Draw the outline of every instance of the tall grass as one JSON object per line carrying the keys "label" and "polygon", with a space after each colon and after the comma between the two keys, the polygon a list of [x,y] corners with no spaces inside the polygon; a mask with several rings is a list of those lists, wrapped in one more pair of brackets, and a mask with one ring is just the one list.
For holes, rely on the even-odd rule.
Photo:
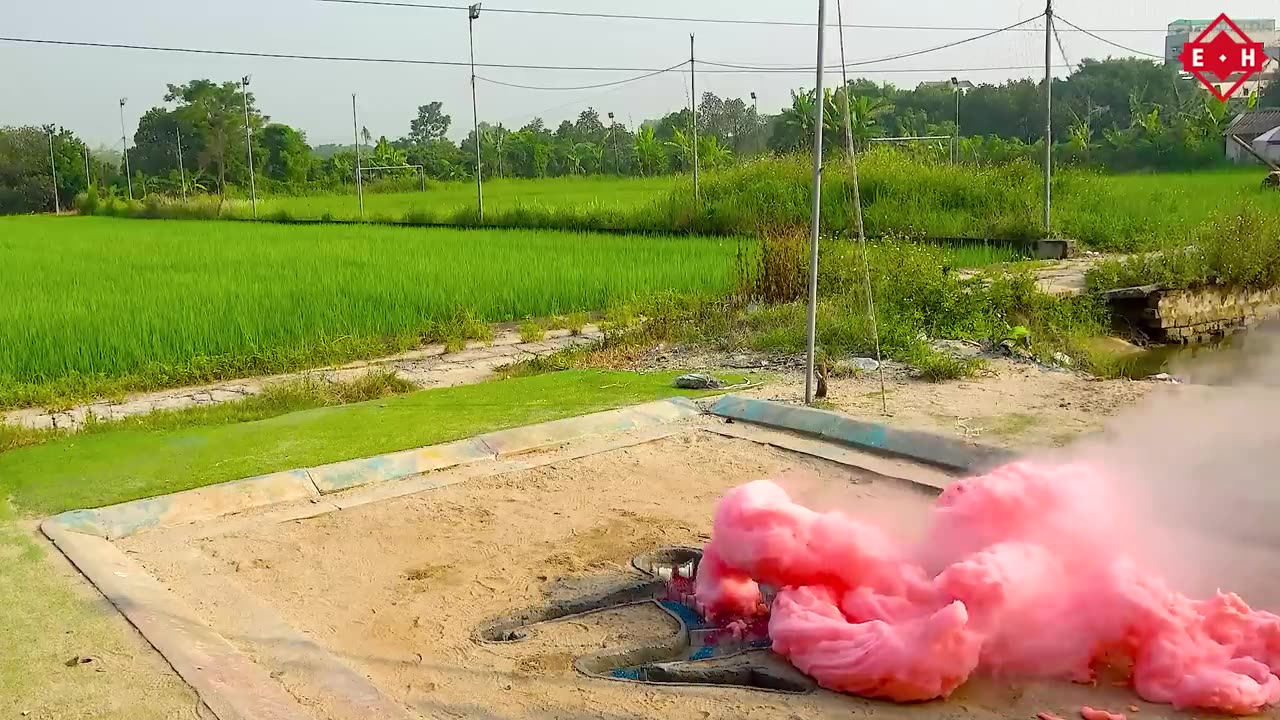
{"label": "tall grass", "polygon": [[737,241],[702,238],[633,238],[532,231],[471,231],[327,225],[301,226],[173,221],[139,223],[101,218],[0,218],[0,328],[0,407],[71,397],[277,371],[399,350],[421,341],[476,334],[476,324],[596,310],[658,291],[721,292],[731,288]]}

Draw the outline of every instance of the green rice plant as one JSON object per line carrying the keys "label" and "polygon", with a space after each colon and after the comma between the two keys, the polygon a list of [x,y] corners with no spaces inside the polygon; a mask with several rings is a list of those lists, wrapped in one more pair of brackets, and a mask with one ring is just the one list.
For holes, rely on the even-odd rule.
{"label": "green rice plant", "polygon": [[[371,226],[220,223],[175,220],[138,222],[96,217],[0,217],[0,293],[10,300],[0,304],[0,407],[67,402],[94,396],[277,372],[403,351],[426,338],[436,342],[492,339],[490,323],[600,310],[664,291],[720,295],[731,290],[735,240],[694,237],[629,237],[537,231],[455,230]],[[50,262],[50,248],[56,246],[58,262]]]}

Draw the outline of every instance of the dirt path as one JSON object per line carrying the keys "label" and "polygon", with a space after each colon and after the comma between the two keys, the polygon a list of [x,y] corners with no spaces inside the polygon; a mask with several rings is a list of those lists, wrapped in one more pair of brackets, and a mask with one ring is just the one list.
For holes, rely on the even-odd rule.
{"label": "dirt path", "polygon": [[463,351],[446,354],[444,346],[437,345],[391,357],[314,370],[130,395],[118,400],[104,400],[67,409],[29,408],[5,412],[0,417],[0,422],[38,429],[79,428],[90,414],[98,420],[116,420],[161,410],[177,410],[196,406],[222,404],[261,393],[265,387],[283,382],[310,377],[333,382],[348,380],[375,369],[391,369],[401,378],[423,388],[456,386],[477,383],[490,377],[496,367],[550,354],[575,345],[597,341],[604,336],[598,327],[587,325],[577,336],[566,330],[548,331],[542,341],[524,343],[519,334],[511,331],[497,333],[492,343],[469,343]]}

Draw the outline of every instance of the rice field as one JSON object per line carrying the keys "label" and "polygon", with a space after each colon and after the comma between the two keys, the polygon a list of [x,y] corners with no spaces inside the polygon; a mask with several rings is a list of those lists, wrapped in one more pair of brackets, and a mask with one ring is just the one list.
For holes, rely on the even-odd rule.
{"label": "rice field", "polygon": [[[628,210],[637,208],[664,197],[675,185],[675,177],[635,178],[594,176],[538,179],[495,179],[484,182],[484,200],[487,213],[505,213],[522,207],[549,210],[587,209]],[[364,192],[365,217],[370,219],[383,218],[399,220],[412,215],[443,217],[454,213],[475,211],[476,203],[476,186],[474,182],[428,182],[427,191],[387,193]],[[360,219],[359,201],[353,187],[349,193],[327,195],[267,198],[260,200],[259,213],[269,215],[284,212],[297,219],[316,219],[328,216],[336,220]]]}
{"label": "rice field", "polygon": [[77,395],[112,378],[134,378],[118,387],[161,386],[254,372],[272,372],[410,347],[447,324],[508,321],[604,308],[658,292],[724,292],[732,286],[738,242],[732,238],[630,237],[539,231],[457,230],[350,225],[292,225],[189,221],[138,221],[96,217],[0,217],[0,221],[0,407],[35,402],[40,388],[56,384],[63,394]]}

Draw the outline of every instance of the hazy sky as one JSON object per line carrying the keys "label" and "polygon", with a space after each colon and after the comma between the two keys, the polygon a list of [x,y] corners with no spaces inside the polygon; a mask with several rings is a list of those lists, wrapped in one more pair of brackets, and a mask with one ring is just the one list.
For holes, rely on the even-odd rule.
{"label": "hazy sky", "polygon": [[[359,93],[361,121],[374,135],[403,136],[417,105],[439,99],[453,118],[452,137],[464,135],[472,122],[467,68],[203,56],[126,50],[38,46],[0,42],[0,125],[55,123],[75,130],[94,144],[120,145],[117,98],[127,97],[126,120],[130,137],[140,114],[161,103],[166,83],[202,78],[228,81],[249,73],[260,108],[273,118],[303,129],[311,143],[352,142],[351,93]],[[127,0],[119,3],[96,0],[0,0],[0,36],[273,52],[465,61],[468,55],[465,11],[338,5],[306,0]],[[668,67],[688,58],[688,33],[696,32],[699,60],[755,65],[802,65],[815,60],[815,31],[811,28],[567,18],[484,13],[476,25],[476,55],[479,62],[648,68]],[[591,105],[630,125],[688,104],[689,75],[670,73],[615,88],[580,91],[534,91],[479,84],[480,119],[518,127],[537,114],[551,126]],[[1057,0],[1056,14],[1084,28],[1147,28],[1154,32],[1103,32],[1106,38],[1148,52],[1163,53],[1163,26],[1178,17],[1278,17],[1280,0]],[[962,71],[966,68],[1042,65],[1043,33],[1013,32],[950,49],[881,65],[876,69],[923,70],[917,73],[859,71],[853,75],[905,86],[956,75],[979,83],[1042,74],[1036,70]],[[872,2],[845,0],[845,23],[1002,27],[1042,12],[1043,0]],[[817,19],[813,0],[652,0],[628,3],[584,0],[491,0],[490,7],[806,21]],[[813,87],[813,73],[716,73],[699,71],[698,90],[743,97],[756,90],[762,111],[774,112],[787,102],[790,87]],[[851,61],[922,49],[978,34],[972,31],[846,29],[846,50]],[[632,77],[641,73],[480,69],[481,76],[521,84],[560,86],[587,85]],[[1069,60],[1124,53],[1078,32],[1062,33]],[[838,62],[838,34],[828,30],[828,63]],[[828,0],[830,22],[835,23],[835,0]],[[438,4],[461,5],[461,0],[435,0]]]}

